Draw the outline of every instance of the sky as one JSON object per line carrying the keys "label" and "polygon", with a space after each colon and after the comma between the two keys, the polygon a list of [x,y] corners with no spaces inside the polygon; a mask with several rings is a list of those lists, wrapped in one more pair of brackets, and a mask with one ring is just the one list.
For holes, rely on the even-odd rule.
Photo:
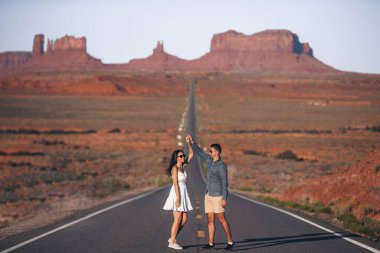
{"label": "sky", "polygon": [[249,35],[268,29],[287,29],[298,35],[301,42],[308,42],[313,49],[314,56],[321,61],[339,70],[369,73],[380,73],[380,0],[209,0],[64,0],[0,0],[0,52],[9,51],[31,51],[34,35],[41,33],[45,35],[45,49],[47,39],[56,39],[68,35],[87,38],[87,51],[93,56],[100,59],[105,63],[126,63],[133,58],[145,58],[151,54],[158,41],[163,41],[166,52],[184,59],[196,59],[209,52],[211,39],[214,34],[221,33],[231,29]]}

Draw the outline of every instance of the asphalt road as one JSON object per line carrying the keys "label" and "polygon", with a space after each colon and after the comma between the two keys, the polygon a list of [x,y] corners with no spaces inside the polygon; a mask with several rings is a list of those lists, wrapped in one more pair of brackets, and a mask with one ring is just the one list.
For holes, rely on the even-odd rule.
{"label": "asphalt road", "polygon": [[[0,241],[0,252],[41,252],[89,252],[93,253],[98,252],[174,252],[175,250],[167,248],[167,239],[169,238],[172,221],[172,213],[162,209],[171,187],[167,186],[134,198],[116,203],[109,204],[79,213],[62,221],[43,228],[34,230]],[[303,216],[299,214],[288,213],[230,193],[226,212],[226,216],[229,220],[235,245],[234,251],[249,252],[284,252],[294,253],[299,252],[316,253],[337,252],[341,253],[374,252],[380,252],[379,244],[340,230],[329,224],[311,219],[301,220]],[[194,158],[187,169],[188,177],[187,185],[191,200],[195,209],[189,213],[188,223],[178,237],[178,243],[183,246],[185,252],[208,252],[200,249],[207,241],[207,227],[203,201],[204,196],[205,184],[200,171],[200,162]],[[195,119],[194,82],[190,85],[189,106],[189,119],[188,132],[195,137],[196,124]],[[219,223],[217,221],[216,236],[216,251],[224,252],[226,238]]]}

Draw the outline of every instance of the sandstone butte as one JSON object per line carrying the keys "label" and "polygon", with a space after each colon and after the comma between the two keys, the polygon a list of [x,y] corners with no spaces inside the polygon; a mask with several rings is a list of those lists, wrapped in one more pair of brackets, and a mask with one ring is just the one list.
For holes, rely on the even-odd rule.
{"label": "sandstone butte", "polygon": [[124,64],[104,64],[99,60],[88,54],[85,37],[77,38],[67,35],[59,39],[47,41],[47,51],[44,53],[44,35],[38,34],[34,37],[33,52],[6,52],[0,53],[0,73],[7,73],[17,71],[35,71],[72,69],[77,70],[111,70],[160,72],[164,71],[183,72],[296,72],[331,73],[335,73],[339,71],[321,62],[314,57],[312,48],[306,43],[301,43],[297,35],[287,30],[268,30],[250,35],[245,35],[236,31],[230,30],[224,33],[213,35],[210,52],[197,59],[191,60],[185,60],[165,52],[163,43],[159,42],[149,57],[142,59],[134,59]]}

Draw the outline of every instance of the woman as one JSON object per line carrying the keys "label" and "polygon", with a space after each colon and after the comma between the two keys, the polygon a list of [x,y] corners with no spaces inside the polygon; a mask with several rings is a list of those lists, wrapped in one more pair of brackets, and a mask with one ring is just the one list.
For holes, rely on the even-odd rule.
{"label": "woman", "polygon": [[167,174],[172,177],[173,183],[169,195],[163,208],[165,210],[172,210],[174,219],[171,230],[171,236],[168,241],[169,243],[168,247],[175,249],[182,250],[182,247],[176,243],[176,238],[179,233],[183,228],[187,221],[187,211],[191,211],[193,209],[187,192],[186,184],[186,179],[187,175],[185,169],[186,165],[189,163],[193,156],[193,151],[190,145],[190,138],[186,136],[186,140],[189,150],[189,156],[186,161],[186,156],[182,150],[177,150],[173,152],[170,163],[166,171]]}

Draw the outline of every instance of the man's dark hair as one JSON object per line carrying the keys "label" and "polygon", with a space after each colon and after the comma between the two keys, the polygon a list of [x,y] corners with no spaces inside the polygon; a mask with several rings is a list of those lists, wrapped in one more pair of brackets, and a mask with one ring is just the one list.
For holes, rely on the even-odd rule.
{"label": "man's dark hair", "polygon": [[221,144],[211,144],[211,148],[212,147],[218,151],[219,155],[222,153],[222,149],[220,145]]}

